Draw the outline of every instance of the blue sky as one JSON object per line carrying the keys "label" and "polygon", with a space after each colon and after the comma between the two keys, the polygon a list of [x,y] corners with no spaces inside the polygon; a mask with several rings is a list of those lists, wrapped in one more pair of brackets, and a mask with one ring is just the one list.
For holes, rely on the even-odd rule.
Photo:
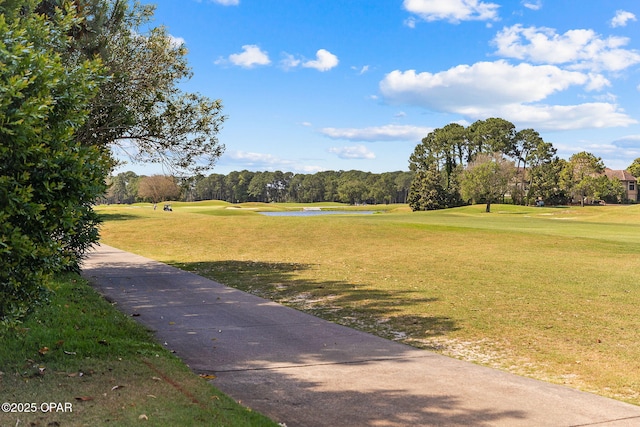
{"label": "blue sky", "polygon": [[[561,158],[586,150],[602,158],[608,167],[622,170],[640,155],[640,4],[637,0],[182,0],[156,0],[156,25],[165,25],[173,38],[186,44],[194,76],[181,87],[222,101],[227,119],[218,139],[227,147],[213,172],[225,174],[234,170],[279,170],[300,173],[355,169],[377,173],[408,169],[408,157],[426,133],[452,122],[468,125],[477,120],[497,116],[513,122],[517,129],[533,128],[556,147]],[[129,164],[121,169],[149,173],[152,169]]]}

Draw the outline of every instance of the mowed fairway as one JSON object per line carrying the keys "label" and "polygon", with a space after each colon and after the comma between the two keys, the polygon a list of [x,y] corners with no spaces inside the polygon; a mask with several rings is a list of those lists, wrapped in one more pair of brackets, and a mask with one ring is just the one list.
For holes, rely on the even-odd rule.
{"label": "mowed fairway", "polygon": [[288,210],[290,205],[240,205],[244,210],[221,202],[173,203],[174,212],[155,211],[148,205],[98,207],[98,211],[106,216],[101,235],[103,243],[156,259],[343,324],[470,361],[640,404],[640,206],[619,206],[560,208],[529,208],[494,204],[491,214],[484,213],[484,206],[412,214],[406,207],[370,215],[340,215],[305,217],[265,217],[251,209]]}

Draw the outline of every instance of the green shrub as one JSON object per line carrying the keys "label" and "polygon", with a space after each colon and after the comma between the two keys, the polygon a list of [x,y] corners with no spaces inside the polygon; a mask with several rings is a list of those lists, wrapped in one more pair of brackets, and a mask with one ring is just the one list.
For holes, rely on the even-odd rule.
{"label": "green shrub", "polygon": [[16,6],[12,14],[9,6],[0,6],[0,148],[0,323],[5,325],[16,321],[45,296],[44,284],[53,273],[78,266],[78,258],[97,238],[97,217],[91,207],[92,200],[105,191],[104,178],[109,165],[108,155],[96,147],[84,146],[75,140],[74,134],[86,118],[86,106],[96,92],[102,73],[99,61],[71,61],[60,56],[69,42],[67,35],[77,21],[71,9],[51,19],[32,13],[14,13],[21,5]]}

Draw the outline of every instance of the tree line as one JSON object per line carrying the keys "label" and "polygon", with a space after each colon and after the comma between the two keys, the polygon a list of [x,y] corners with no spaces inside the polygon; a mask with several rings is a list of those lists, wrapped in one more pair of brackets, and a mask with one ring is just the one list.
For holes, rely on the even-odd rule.
{"label": "tree line", "polygon": [[[430,149],[437,137],[432,133],[419,144],[411,158],[411,171],[399,171],[379,174],[359,171],[326,171],[310,174],[276,171],[235,171],[228,174],[198,175],[180,178],[162,175],[143,176],[131,171],[120,173],[108,179],[109,189],[99,201],[108,204],[127,204],[141,202],[222,200],[232,203],[257,202],[295,202],[299,203],[336,202],[352,204],[409,203],[413,210],[426,210],[460,206],[474,202],[490,204],[496,202],[522,204],[545,203],[549,205],[569,204],[572,200],[583,202],[589,198],[614,203],[626,202],[624,189],[618,179],[610,179],[602,173],[605,168],[601,159],[587,152],[576,153],[567,160],[558,159],[551,144],[530,137],[535,134],[528,130],[526,136],[539,144],[533,154],[521,155],[520,162],[513,161],[500,152],[477,152],[471,156],[472,160],[461,163],[446,157],[439,163]],[[640,157],[626,169],[635,175],[640,175]]]}
{"label": "tree line", "polygon": [[338,202],[352,204],[374,204],[407,203],[413,176],[413,172],[401,171],[378,174],[353,170],[349,171],[325,171],[312,174],[297,174],[292,172],[272,171],[263,171],[255,172],[244,170],[226,174],[211,174],[207,176],[200,174],[191,177],[181,178],[160,175],[140,176],[131,171],[120,173],[110,178],[110,187],[101,202],[108,203],[131,203],[142,201],[157,203],[170,200],[192,201],[211,200],[221,200],[233,203],[254,202],[295,202],[302,203],[325,202]]}
{"label": "tree line", "polygon": [[[601,159],[588,152],[575,153],[567,161],[558,157],[552,143],[544,141],[537,131],[530,129],[517,130],[511,122],[500,118],[490,118],[477,121],[467,127],[452,123],[431,132],[417,145],[409,160],[410,169],[414,174],[408,201],[413,210],[430,210],[460,206],[471,203],[485,203],[489,212],[491,203],[506,202],[523,205],[542,203],[557,205],[576,201],[583,204],[587,200],[604,200],[617,203],[626,201],[626,192],[619,180],[607,178],[604,174],[605,166]],[[640,159],[636,159],[629,168],[638,173]]]}

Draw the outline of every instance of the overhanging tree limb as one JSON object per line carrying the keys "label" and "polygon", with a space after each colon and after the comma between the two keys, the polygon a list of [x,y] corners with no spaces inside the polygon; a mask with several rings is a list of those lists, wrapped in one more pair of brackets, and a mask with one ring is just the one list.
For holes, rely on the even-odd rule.
{"label": "overhanging tree limb", "polygon": [[[222,102],[199,94],[183,92],[178,85],[191,77],[192,72],[187,63],[185,45],[175,43],[163,26],[154,27],[143,33],[142,29],[150,23],[153,17],[154,7],[135,2],[130,6],[128,2],[117,0],[73,0],[75,7],[82,12],[83,20],[70,32],[73,42],[66,58],[71,62],[84,58],[100,57],[110,78],[101,84],[99,93],[91,103],[88,120],[76,135],[84,145],[96,145],[104,148],[117,146],[124,140],[132,141],[136,146],[131,160],[138,162],[161,162],[177,174],[184,172],[196,173],[211,168],[224,150],[224,145],[219,142],[218,135],[226,118],[222,113]],[[46,0],[39,3],[39,10],[49,15],[61,4],[69,0]]]}

